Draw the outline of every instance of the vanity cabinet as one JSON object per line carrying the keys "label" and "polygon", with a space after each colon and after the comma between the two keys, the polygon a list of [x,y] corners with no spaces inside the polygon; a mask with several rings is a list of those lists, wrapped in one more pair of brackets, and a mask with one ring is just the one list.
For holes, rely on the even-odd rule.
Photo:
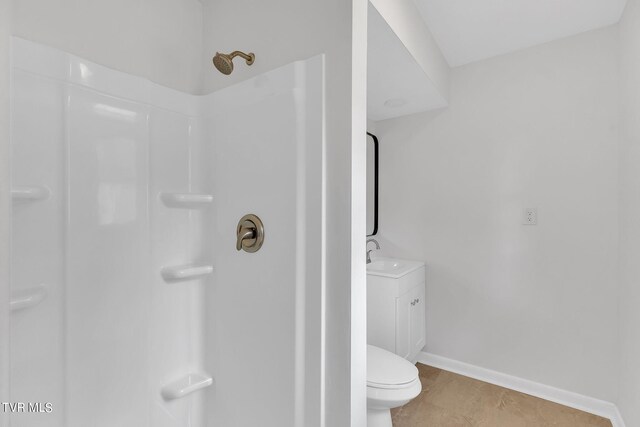
{"label": "vanity cabinet", "polygon": [[413,361],[426,344],[425,291],[425,263],[385,258],[374,260],[367,268],[367,317],[368,343],[388,350],[408,360]]}

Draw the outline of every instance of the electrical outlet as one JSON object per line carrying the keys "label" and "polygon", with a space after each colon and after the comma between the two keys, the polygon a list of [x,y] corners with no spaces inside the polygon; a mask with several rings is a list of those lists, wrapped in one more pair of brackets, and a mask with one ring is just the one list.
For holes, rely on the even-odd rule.
{"label": "electrical outlet", "polygon": [[537,209],[535,208],[525,208],[523,212],[523,225],[537,225]]}

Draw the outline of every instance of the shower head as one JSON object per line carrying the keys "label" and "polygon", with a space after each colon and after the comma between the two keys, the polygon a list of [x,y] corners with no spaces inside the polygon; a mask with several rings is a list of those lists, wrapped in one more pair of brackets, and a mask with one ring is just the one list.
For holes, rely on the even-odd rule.
{"label": "shower head", "polygon": [[234,51],[233,53],[227,54],[217,52],[213,59],[213,63],[216,68],[222,73],[226,75],[231,74],[234,68],[233,61],[234,57],[239,56],[246,60],[247,65],[252,65],[255,60],[255,55],[252,53],[246,54],[242,52],[238,51]]}

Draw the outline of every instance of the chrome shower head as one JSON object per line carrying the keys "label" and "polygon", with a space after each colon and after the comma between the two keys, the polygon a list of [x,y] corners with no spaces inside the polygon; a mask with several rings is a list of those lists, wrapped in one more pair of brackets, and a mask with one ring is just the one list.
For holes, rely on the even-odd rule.
{"label": "chrome shower head", "polygon": [[227,54],[217,52],[213,59],[213,63],[216,68],[222,73],[226,75],[231,74],[234,68],[233,61],[234,57],[239,56],[246,60],[247,65],[252,65],[255,60],[255,55],[252,53],[246,54],[242,52],[238,51],[234,51],[233,53]]}

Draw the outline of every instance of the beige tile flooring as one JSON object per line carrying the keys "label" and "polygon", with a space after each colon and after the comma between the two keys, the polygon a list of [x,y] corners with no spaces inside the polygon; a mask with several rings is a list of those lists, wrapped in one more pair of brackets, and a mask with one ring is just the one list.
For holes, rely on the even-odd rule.
{"label": "beige tile flooring", "polygon": [[497,427],[612,427],[611,421],[603,418],[518,392],[421,364],[417,364],[422,384],[422,392],[417,398],[403,407],[392,410],[393,427],[456,427],[460,426]]}

